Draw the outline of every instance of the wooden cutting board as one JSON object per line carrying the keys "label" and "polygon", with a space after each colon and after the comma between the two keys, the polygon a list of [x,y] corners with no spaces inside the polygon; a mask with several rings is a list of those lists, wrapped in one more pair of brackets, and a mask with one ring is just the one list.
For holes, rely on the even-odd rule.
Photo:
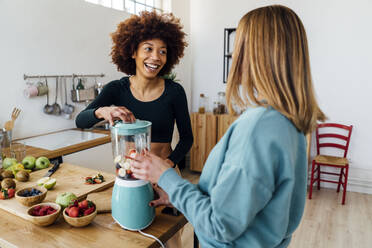
{"label": "wooden cutting board", "polygon": [[[66,163],[61,163],[59,168],[51,177],[57,180],[56,186],[51,190],[48,191],[46,198],[43,202],[55,202],[57,195],[66,192],[73,192],[79,199],[79,200],[84,198],[90,193],[100,191],[110,187],[114,184],[115,175],[110,173],[102,172]],[[27,207],[18,202],[14,197],[13,199],[0,200],[0,208],[20,217],[27,220],[28,216],[26,212],[29,207]],[[17,191],[23,188],[35,186],[37,181],[45,175],[48,169],[49,168],[33,172],[30,175],[30,180],[27,182],[19,182],[15,180],[16,184],[16,191]],[[105,181],[100,184],[85,184],[85,177],[98,175],[98,172],[104,176]]]}
{"label": "wooden cutting board", "polygon": [[111,212],[111,204],[112,192],[113,188],[111,186],[110,188],[103,190],[105,191],[96,192],[88,194],[87,199],[93,201],[96,205],[98,214],[99,213],[107,213]]}

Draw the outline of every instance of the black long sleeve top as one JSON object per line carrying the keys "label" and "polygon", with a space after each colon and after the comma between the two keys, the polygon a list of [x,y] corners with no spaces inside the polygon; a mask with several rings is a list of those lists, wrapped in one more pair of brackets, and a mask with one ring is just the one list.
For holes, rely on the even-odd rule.
{"label": "black long sleeve top", "polygon": [[88,105],[86,109],[79,113],[76,119],[76,126],[80,128],[89,128],[98,122],[102,120],[97,118],[95,114],[96,109],[100,107],[115,105],[116,106],[123,106],[132,112],[137,119],[146,120],[152,122],[151,135],[151,142],[167,143],[172,141],[175,120],[179,131],[180,139],[174,150],[168,158],[175,164],[178,164],[190,149],[193,142],[193,137],[189,113],[188,111],[186,94],[182,86],[175,82],[165,79],[165,87],[164,91],[160,97],[152,101],[147,102],[143,102],[135,98],[132,94],[128,77],[123,77],[122,79],[113,81],[107,84],[93,102]]}

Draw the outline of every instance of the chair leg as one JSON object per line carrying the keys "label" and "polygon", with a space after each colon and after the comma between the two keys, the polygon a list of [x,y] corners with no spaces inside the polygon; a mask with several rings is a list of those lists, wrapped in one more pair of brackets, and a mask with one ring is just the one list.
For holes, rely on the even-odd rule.
{"label": "chair leg", "polygon": [[340,187],[342,183],[342,177],[344,170],[344,168],[341,168],[340,175],[339,174],[339,179],[337,189],[337,194],[340,190]]}
{"label": "chair leg", "polygon": [[312,164],[311,175],[310,182],[309,195],[309,199],[312,199],[312,191],[314,180],[314,174],[315,166],[315,162],[313,159]]}
{"label": "chair leg", "polygon": [[345,168],[345,176],[343,188],[344,188],[343,191],[344,189],[343,193],[342,204],[343,205],[345,204],[346,196],[347,187],[348,177],[348,163]]}
{"label": "chair leg", "polygon": [[318,163],[318,173],[316,174],[318,174],[317,189],[320,190],[320,181],[321,171],[321,167]]}

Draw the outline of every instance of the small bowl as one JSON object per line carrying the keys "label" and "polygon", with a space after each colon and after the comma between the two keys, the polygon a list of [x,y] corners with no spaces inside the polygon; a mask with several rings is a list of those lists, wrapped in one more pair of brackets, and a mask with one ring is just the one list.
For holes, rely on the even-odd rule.
{"label": "small bowl", "polygon": [[[31,206],[42,202],[45,198],[48,190],[43,187],[34,186],[34,187],[23,188],[23,189],[17,191],[15,195],[15,198],[22,204],[26,206]],[[26,190],[30,191],[33,188],[37,189],[43,193],[40,194],[35,196],[31,196],[25,197],[26,196],[21,196],[24,192]]]}
{"label": "small bowl", "polygon": [[[27,212],[28,218],[33,224],[41,226],[47,226],[53,224],[59,216],[61,212],[61,206],[58,204],[51,202],[44,202],[46,203],[41,203],[33,206],[28,209]],[[31,215],[32,210],[37,206],[47,206],[47,205],[57,210],[57,211],[51,214],[43,216],[35,216]]]}
{"label": "small bowl", "polygon": [[66,210],[67,209],[66,207],[63,211],[63,216],[66,222],[72,226],[77,227],[83,227],[89,225],[97,215],[97,209],[95,205],[95,211],[92,213],[88,215],[80,217],[71,217],[67,215]]}

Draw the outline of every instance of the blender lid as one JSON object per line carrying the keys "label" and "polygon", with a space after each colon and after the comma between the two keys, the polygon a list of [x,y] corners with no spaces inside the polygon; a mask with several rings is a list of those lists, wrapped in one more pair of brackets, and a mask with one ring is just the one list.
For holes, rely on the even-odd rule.
{"label": "blender lid", "polygon": [[125,123],[120,121],[116,123],[113,127],[111,127],[112,130],[116,130],[119,135],[133,135],[137,134],[144,133],[148,132],[148,128],[151,127],[152,123],[148,121],[142,120],[137,119],[135,122],[131,123]]}

